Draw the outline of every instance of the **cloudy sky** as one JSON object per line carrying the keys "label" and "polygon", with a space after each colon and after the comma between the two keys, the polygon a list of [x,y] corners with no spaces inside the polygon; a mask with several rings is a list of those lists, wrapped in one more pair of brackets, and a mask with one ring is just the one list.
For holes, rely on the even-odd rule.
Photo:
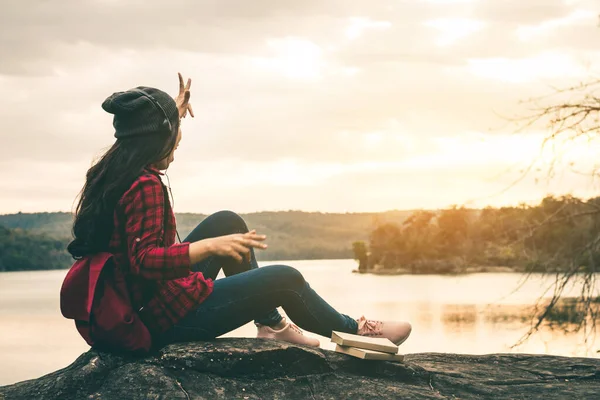
{"label": "cloudy sky", "polygon": [[[600,149],[594,142],[571,144],[553,179],[546,179],[545,167],[562,145],[544,151],[532,173],[516,185],[510,186],[523,168],[540,155],[541,125],[516,136],[504,117],[515,117],[527,111],[518,101],[549,92],[550,87],[570,85],[600,72],[600,2],[594,0],[199,0],[0,0],[0,149],[0,213],[71,210],[88,166],[114,141],[111,118],[99,105],[111,93],[140,85],[155,86],[176,95],[178,70],[193,79],[192,97],[196,118],[183,120],[183,140],[169,171],[177,211],[210,213],[225,208],[241,212],[292,209],[342,212],[444,207],[455,203],[477,206],[536,202],[547,193],[592,196],[600,189],[583,172],[593,166]],[[565,172],[570,161],[575,161],[575,172]]]}

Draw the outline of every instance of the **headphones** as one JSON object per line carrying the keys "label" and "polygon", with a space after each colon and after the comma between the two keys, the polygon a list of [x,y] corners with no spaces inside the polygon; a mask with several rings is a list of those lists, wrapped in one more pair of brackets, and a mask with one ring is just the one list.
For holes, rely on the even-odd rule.
{"label": "headphones", "polygon": [[164,109],[156,99],[149,94],[142,90],[137,88],[135,88],[131,90],[134,91],[144,96],[150,100],[155,106],[157,108],[162,112],[165,118],[164,119],[162,123],[162,125],[166,130],[167,128],[169,133],[173,132],[172,131],[172,125]]}

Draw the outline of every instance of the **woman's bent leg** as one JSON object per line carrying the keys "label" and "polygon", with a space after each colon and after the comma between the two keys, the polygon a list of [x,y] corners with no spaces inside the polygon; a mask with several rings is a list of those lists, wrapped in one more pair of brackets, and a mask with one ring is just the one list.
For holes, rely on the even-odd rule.
{"label": "woman's bent leg", "polygon": [[[221,211],[210,215],[197,225],[197,226],[184,240],[184,242],[193,242],[209,238],[238,233],[245,233],[249,231],[247,226],[242,217],[231,211]],[[222,257],[212,256],[192,266],[192,271],[197,272],[202,272],[205,277],[215,280],[221,268],[227,277],[254,269],[259,269],[253,248],[251,251],[250,263],[245,258],[242,264],[230,257]],[[255,322],[262,325],[273,326],[277,325],[282,319],[282,317],[275,307],[258,316],[255,320]]]}
{"label": "woman's bent leg", "polygon": [[283,307],[289,317],[301,328],[330,338],[332,330],[356,334],[358,326],[356,320],[335,310],[312,289],[297,270],[289,266],[275,265],[252,270],[215,281],[213,293],[194,311],[193,311],[175,326],[169,341],[208,340],[219,336],[235,329],[279,306]]}

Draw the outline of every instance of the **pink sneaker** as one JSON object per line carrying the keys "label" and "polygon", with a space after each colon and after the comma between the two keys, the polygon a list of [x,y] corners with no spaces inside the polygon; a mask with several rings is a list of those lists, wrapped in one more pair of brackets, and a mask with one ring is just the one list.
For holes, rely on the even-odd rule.
{"label": "pink sneaker", "polygon": [[315,347],[319,347],[320,343],[318,339],[311,338],[304,336],[302,331],[295,324],[287,323],[281,330],[277,330],[265,325],[255,324],[258,329],[257,338],[263,338],[280,340],[295,344],[306,345]]}
{"label": "pink sneaker", "polygon": [[388,339],[397,345],[402,344],[410,335],[412,328],[409,322],[388,322],[372,320],[368,320],[363,316],[357,320],[358,324],[358,335],[373,337],[383,337]]}

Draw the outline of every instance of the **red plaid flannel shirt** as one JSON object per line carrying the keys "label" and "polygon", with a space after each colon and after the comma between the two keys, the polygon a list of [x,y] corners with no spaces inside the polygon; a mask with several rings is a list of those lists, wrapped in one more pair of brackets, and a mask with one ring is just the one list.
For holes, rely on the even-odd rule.
{"label": "red plaid flannel shirt", "polygon": [[[117,265],[127,276],[132,302],[135,310],[144,309],[139,315],[152,332],[161,333],[170,328],[190,311],[194,309],[212,292],[213,284],[212,279],[205,279],[202,273],[190,271],[189,243],[175,243],[176,230],[175,219],[168,197],[165,197],[159,171],[149,167],[132,185],[123,195],[117,205],[114,215],[114,229],[109,246]],[[165,225],[164,212],[168,213]]]}

